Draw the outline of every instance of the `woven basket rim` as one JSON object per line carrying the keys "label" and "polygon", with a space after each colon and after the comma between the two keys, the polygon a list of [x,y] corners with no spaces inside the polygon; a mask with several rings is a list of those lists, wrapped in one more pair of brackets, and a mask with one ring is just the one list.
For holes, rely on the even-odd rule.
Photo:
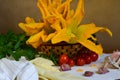
{"label": "woven basket rim", "polygon": [[43,43],[39,46],[63,46],[76,45],[82,45],[79,43],[71,43],[62,42],[54,44],[50,43]]}

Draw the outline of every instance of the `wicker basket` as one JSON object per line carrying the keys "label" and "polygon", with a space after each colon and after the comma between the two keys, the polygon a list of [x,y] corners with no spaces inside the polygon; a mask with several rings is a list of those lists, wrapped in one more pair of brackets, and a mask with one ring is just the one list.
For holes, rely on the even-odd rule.
{"label": "wicker basket", "polygon": [[82,45],[78,43],[74,44],[70,44],[63,42],[62,43],[54,44],[49,43],[45,43],[39,46],[37,49],[39,51],[49,55],[52,50],[54,53],[54,54],[59,55],[63,53],[65,53],[73,55],[77,53],[79,53],[77,52],[81,49]]}

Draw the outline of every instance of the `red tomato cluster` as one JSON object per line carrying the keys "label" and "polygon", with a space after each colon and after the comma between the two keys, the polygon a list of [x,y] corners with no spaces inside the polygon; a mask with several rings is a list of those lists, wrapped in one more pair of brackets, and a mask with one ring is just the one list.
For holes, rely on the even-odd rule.
{"label": "red tomato cluster", "polygon": [[77,65],[78,66],[82,66],[86,64],[90,64],[92,62],[97,60],[98,58],[98,54],[94,53],[96,52],[89,51],[89,54],[88,52],[86,53],[82,53],[78,55],[73,58],[71,58],[66,54],[65,53],[60,56],[59,59],[59,65],[65,64],[69,64],[71,66]]}
{"label": "red tomato cluster", "polygon": [[59,65],[66,64],[64,63],[68,63],[69,59],[69,58],[67,54],[62,54],[59,59]]}

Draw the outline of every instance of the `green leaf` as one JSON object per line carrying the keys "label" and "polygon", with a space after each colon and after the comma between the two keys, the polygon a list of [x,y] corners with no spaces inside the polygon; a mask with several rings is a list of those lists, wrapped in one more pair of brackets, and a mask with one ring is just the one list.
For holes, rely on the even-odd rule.
{"label": "green leaf", "polygon": [[15,50],[19,48],[20,47],[20,43],[22,42],[18,41],[15,46],[14,48]]}
{"label": "green leaf", "polygon": [[41,53],[39,56],[50,60],[53,61],[53,62],[57,67],[59,59],[59,55],[55,55],[53,51],[51,51],[49,55],[45,54],[46,53]]}
{"label": "green leaf", "polygon": [[32,50],[28,49],[24,50],[20,50],[14,51],[16,52],[11,55],[16,59],[14,60],[19,60],[22,56],[26,57],[26,59],[30,60],[35,58],[35,54]]}
{"label": "green leaf", "polygon": [[12,31],[10,31],[5,34],[0,34],[0,58],[3,58],[7,56],[11,56],[12,55],[15,59],[16,60],[20,60],[18,59],[22,56],[24,56],[29,60],[30,60],[34,58],[35,58],[35,53],[37,53],[36,50],[28,45],[26,45],[26,41],[28,37],[26,37],[24,33],[16,34]]}
{"label": "green leaf", "polygon": [[1,34],[0,37],[0,46],[4,46],[4,45],[6,41],[6,36],[3,34]]}

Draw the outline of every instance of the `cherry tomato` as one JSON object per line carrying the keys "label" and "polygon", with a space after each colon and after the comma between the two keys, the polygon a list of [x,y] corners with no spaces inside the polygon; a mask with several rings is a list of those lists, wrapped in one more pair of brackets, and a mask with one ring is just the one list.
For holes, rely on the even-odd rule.
{"label": "cherry tomato", "polygon": [[80,58],[77,58],[76,64],[79,66],[83,66],[85,64],[85,60],[83,58],[79,57]]}
{"label": "cherry tomato", "polygon": [[98,54],[94,53],[96,52],[92,52],[91,51],[90,56],[92,60],[92,61],[96,61],[98,58]]}
{"label": "cherry tomato", "polygon": [[84,58],[89,55],[87,53],[83,53],[79,55],[81,56],[80,57]]}
{"label": "cherry tomato", "polygon": [[60,54],[59,61],[59,65],[60,65],[64,64],[68,62],[69,58],[67,54],[62,54],[61,56]]}
{"label": "cherry tomato", "polygon": [[93,61],[92,60],[90,56],[87,56],[83,59],[85,59],[85,63],[88,64],[89,64]]}
{"label": "cherry tomato", "polygon": [[75,61],[73,59],[69,59],[68,62],[68,63],[71,67],[75,65]]}

